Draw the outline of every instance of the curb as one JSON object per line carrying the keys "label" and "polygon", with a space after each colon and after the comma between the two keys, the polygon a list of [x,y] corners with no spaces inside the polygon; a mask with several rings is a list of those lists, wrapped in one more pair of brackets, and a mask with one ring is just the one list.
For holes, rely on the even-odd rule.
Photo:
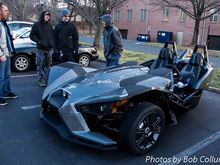
{"label": "curb", "polygon": [[220,89],[218,88],[210,87],[206,90],[220,94]]}

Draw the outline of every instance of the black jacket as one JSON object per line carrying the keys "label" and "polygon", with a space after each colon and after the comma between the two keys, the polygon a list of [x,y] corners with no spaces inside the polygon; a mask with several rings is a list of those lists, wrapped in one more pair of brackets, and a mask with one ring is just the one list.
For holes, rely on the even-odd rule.
{"label": "black jacket", "polygon": [[41,13],[40,20],[38,22],[34,23],[34,24],[31,30],[30,37],[31,40],[37,43],[37,48],[41,50],[49,50],[53,48],[54,32],[52,25],[51,26],[50,22],[45,22],[44,19],[45,13],[48,11],[44,11]]}
{"label": "black jacket", "polygon": [[62,20],[61,22],[57,24],[55,28],[54,44],[55,50],[53,51],[60,51],[67,52],[73,54],[78,53],[78,48],[79,36],[78,31],[74,24],[70,22],[64,23]]}

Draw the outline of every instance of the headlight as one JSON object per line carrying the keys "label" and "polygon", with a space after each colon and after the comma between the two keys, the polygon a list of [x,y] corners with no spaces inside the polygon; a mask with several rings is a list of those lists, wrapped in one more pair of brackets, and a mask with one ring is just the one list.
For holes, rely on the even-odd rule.
{"label": "headlight", "polygon": [[67,91],[63,89],[62,92],[62,96],[66,98],[68,98],[71,94]]}
{"label": "headlight", "polygon": [[69,96],[67,95],[69,94],[65,91],[63,91],[62,95],[65,97]]}

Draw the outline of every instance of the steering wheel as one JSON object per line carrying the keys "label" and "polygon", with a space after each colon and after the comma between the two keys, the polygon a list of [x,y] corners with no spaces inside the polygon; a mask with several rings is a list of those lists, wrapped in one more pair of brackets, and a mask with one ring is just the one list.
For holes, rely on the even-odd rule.
{"label": "steering wheel", "polygon": [[173,65],[167,64],[169,65],[164,66],[167,68],[172,69],[173,81],[174,85],[175,84],[180,80],[180,75],[181,75],[178,69],[176,69],[178,68]]}

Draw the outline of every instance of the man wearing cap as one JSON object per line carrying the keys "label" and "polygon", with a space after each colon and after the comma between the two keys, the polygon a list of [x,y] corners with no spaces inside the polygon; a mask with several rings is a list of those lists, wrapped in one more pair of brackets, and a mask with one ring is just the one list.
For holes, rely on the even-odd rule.
{"label": "man wearing cap", "polygon": [[30,39],[35,42],[36,42],[38,51],[37,50],[36,59],[37,70],[39,77],[39,86],[43,87],[46,86],[47,80],[49,74],[49,70],[52,62],[52,52],[54,37],[54,31],[52,26],[50,22],[50,17],[51,15],[49,11],[43,11],[40,16],[39,21],[35,23],[34,24],[31,30],[30,37]]}
{"label": "man wearing cap", "polygon": [[54,52],[60,56],[60,62],[65,62],[70,61],[75,62],[75,56],[76,56],[78,52],[78,48],[79,38],[78,31],[74,24],[71,22],[70,21],[70,12],[68,9],[65,9],[61,10],[61,20],[55,27],[54,46]]}
{"label": "man wearing cap", "polygon": [[112,18],[110,14],[106,14],[102,16],[101,15],[101,19],[104,27],[103,34],[104,51],[104,55],[106,60],[106,67],[113,66],[118,66],[119,60],[121,56],[121,51],[123,50],[122,37],[120,32],[117,27],[114,26],[112,22]]}

